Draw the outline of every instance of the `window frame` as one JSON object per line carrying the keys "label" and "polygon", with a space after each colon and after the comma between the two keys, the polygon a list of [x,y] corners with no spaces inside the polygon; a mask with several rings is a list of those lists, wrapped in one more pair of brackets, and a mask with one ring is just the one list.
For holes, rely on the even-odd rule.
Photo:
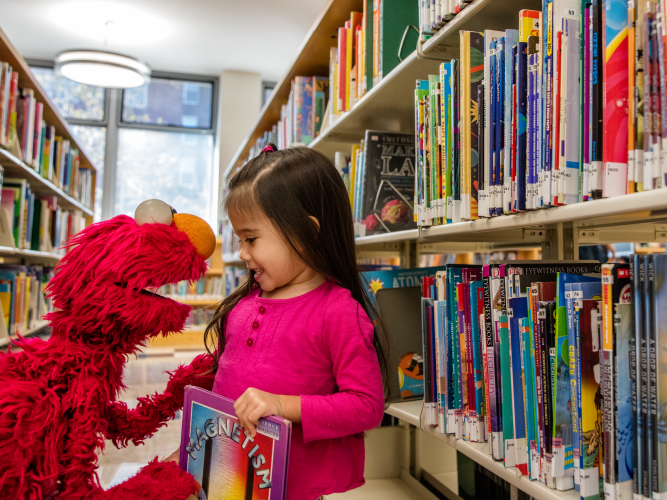
{"label": "window frame", "polygon": [[[75,125],[91,126],[108,127],[109,123],[110,101],[110,89],[104,87],[104,117],[102,121],[70,118],[64,116],[62,117],[68,124]],[[49,61],[33,59],[25,59],[29,67],[35,67],[39,68],[55,70],[55,64],[53,61]],[[48,95],[44,89],[44,95]]]}
{"label": "window frame", "polygon": [[217,77],[180,74],[181,73],[159,72],[153,71],[151,77],[158,79],[165,79],[180,80],[185,82],[202,83],[212,83],[211,118],[211,128],[195,128],[176,126],[170,126],[151,124],[131,123],[123,122],[122,117],[123,103],[125,90],[120,89],[119,94],[117,114],[117,127],[166,132],[183,133],[189,133],[205,135],[215,135],[217,131],[218,99],[218,88],[219,82]]}
{"label": "window frame", "polygon": [[[219,181],[219,171],[216,154],[218,146],[219,84],[219,78],[214,76],[206,76],[154,71],[151,73],[156,78],[162,78],[180,80],[191,82],[212,83],[211,122],[211,127],[206,129],[148,124],[134,124],[122,122],[123,89],[113,89],[105,88],[104,120],[100,121],[62,118],[69,124],[76,125],[106,127],[104,166],[102,180],[101,220],[108,220],[114,216],[119,130],[123,128],[130,129],[174,133],[181,133],[213,136],[212,181],[212,193],[214,205],[218,205],[219,190],[215,187]],[[35,59],[25,59],[29,66],[51,69],[55,68],[55,62]]]}

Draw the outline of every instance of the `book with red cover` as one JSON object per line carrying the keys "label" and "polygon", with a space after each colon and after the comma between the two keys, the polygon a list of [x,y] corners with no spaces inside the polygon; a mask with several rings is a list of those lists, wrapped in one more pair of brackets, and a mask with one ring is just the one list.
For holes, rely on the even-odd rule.
{"label": "book with red cover", "polygon": [[287,476],[292,426],[290,421],[274,416],[261,418],[254,439],[249,437],[239,423],[234,411],[232,400],[199,388],[188,386],[185,390],[180,456],[180,465],[182,469],[192,474],[201,487],[198,499],[215,500],[231,499],[246,500],[281,500],[286,498]]}

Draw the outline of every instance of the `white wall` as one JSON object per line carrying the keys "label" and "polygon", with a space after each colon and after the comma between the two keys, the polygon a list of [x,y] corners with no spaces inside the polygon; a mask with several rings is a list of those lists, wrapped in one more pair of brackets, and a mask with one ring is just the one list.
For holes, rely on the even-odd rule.
{"label": "white wall", "polygon": [[[222,194],[223,174],[241,144],[246,138],[258,118],[262,103],[262,82],[260,73],[225,70],[220,75],[219,138],[218,206],[222,201]],[[220,217],[218,217],[218,225],[220,222]]]}

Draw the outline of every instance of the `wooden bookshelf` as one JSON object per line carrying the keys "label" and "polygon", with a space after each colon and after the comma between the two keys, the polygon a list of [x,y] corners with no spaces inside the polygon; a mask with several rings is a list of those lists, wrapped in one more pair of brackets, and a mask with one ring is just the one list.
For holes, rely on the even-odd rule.
{"label": "wooden bookshelf", "polygon": [[275,87],[270,97],[260,112],[259,116],[245,141],[242,143],[225,171],[223,178],[227,177],[238,163],[247,157],[249,149],[264,132],[270,130],[280,119],[281,106],[287,102],[291,87],[292,80],[297,76],[329,76],[329,56],[330,48],[336,45],[338,28],[344,26],[345,21],[350,19],[350,12],[363,10],[363,0],[327,0],[321,12],[307,34],[293,61],[289,66],[285,74]]}
{"label": "wooden bookshelf", "polygon": [[[541,252],[543,259],[563,260],[578,257],[579,246],[626,242],[667,242],[667,188],[656,190],[484,219],[357,238],[356,243],[359,253],[365,256],[400,255],[403,266],[408,267],[420,253],[518,250],[526,257],[534,258]],[[429,40],[422,43],[349,111],[327,125],[309,146],[333,159],[336,151],[350,151],[351,145],[360,141],[367,130],[382,130],[414,134],[414,81],[436,73],[441,62],[459,57],[459,30],[518,29],[518,14],[521,9],[543,10],[541,1],[475,0]],[[580,496],[575,490],[557,491],[521,476],[516,469],[507,467],[491,458],[488,443],[473,443],[440,434],[436,428],[424,426],[421,418],[423,401],[392,404],[386,412],[400,419],[402,427],[412,430],[405,441],[416,449],[432,442],[442,443],[463,454],[509,483],[512,487],[511,496],[516,499],[518,489],[535,498],[551,500],[574,500]],[[303,61],[307,54],[314,59],[308,64],[291,66],[260,115],[248,138],[242,143],[225,173],[225,178],[246,158],[250,147],[279,120],[280,106],[287,102],[291,80],[298,75],[328,75],[329,48],[336,44],[331,38],[318,53],[305,51],[311,40],[319,39],[315,32],[324,35],[343,25],[351,10],[362,10],[353,2],[327,2],[324,11],[311,30],[295,61]],[[451,473],[429,472],[422,469],[412,450],[405,450],[401,464],[410,464],[410,471],[396,483],[377,483],[378,490],[369,488],[366,496],[355,496],[355,491],[326,497],[333,499],[369,498],[378,491],[393,493],[377,493],[378,498],[413,498],[412,492],[402,490],[399,484],[431,478],[444,484]],[[238,253],[222,255],[225,265],[241,265]],[[328,9],[338,3],[346,9],[335,18],[327,17]],[[637,252],[665,252],[664,248],[638,248]],[[307,71],[319,65],[322,71]]]}
{"label": "wooden bookshelf", "polygon": [[[62,208],[80,210],[85,214],[86,224],[92,223],[97,171],[89,159],[84,150],[77,142],[74,135],[66,121],[60,115],[56,107],[33,75],[27,63],[13,45],[5,33],[0,28],[0,61],[7,62],[19,75],[18,84],[20,88],[29,88],[33,90],[36,100],[44,104],[43,117],[47,124],[55,127],[56,134],[70,141],[79,151],[80,169],[87,169],[92,172],[91,193],[90,192],[91,209],[86,208],[63,192],[46,179],[37,179],[39,174],[5,150],[0,155],[0,164],[7,168],[6,177],[15,176],[28,179],[32,190],[36,192],[47,193],[56,195]],[[25,170],[32,170],[34,175]]]}

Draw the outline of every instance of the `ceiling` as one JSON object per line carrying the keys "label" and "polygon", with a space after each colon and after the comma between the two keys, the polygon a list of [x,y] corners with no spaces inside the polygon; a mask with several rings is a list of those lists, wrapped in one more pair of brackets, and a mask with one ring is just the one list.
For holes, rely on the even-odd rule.
{"label": "ceiling", "polygon": [[241,70],[259,72],[266,81],[278,81],[294,58],[305,36],[327,0],[36,0],[0,0],[1,11],[0,26],[25,59],[52,60],[59,51],[73,48],[102,49],[124,53],[143,60],[155,71],[160,71],[217,76],[223,70]]}

